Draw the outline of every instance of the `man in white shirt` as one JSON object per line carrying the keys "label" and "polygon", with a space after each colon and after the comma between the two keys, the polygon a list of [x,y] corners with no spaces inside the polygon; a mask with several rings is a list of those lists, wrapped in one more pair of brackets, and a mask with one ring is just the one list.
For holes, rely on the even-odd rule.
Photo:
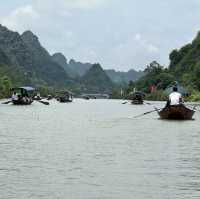
{"label": "man in white shirt", "polygon": [[182,103],[183,102],[182,97],[182,95],[178,92],[178,88],[177,87],[173,87],[173,91],[169,96],[169,100],[168,105],[178,105]]}

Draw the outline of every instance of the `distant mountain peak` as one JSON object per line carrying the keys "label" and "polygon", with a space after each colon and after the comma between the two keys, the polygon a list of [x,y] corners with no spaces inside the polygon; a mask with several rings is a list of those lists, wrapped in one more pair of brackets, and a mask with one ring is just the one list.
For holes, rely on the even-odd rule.
{"label": "distant mountain peak", "polygon": [[87,87],[87,92],[91,92],[110,93],[112,89],[113,85],[112,81],[111,80],[103,69],[100,64],[93,64],[91,68],[88,71],[82,78],[83,81]]}
{"label": "distant mountain peak", "polygon": [[37,42],[38,44],[39,40],[38,37],[33,33],[29,30],[27,31],[25,31],[21,36],[23,39],[27,41],[27,40],[32,43],[33,41],[34,43]]}
{"label": "distant mountain peak", "polygon": [[96,64],[93,64],[91,69],[97,69],[103,71],[103,69],[99,63],[94,63]]}
{"label": "distant mountain peak", "polygon": [[52,56],[52,57],[54,60],[58,60],[58,62],[63,63],[60,65],[65,64],[67,64],[67,59],[66,58],[62,53],[58,52],[59,53],[54,53]]}
{"label": "distant mountain peak", "polygon": [[1,24],[0,25],[0,29],[3,30],[7,30],[9,29]]}

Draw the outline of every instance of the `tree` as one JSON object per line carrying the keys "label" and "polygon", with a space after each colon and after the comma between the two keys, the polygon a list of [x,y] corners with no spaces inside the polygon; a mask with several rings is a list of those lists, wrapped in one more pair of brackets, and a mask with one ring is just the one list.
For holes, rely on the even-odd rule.
{"label": "tree", "polygon": [[10,93],[10,89],[12,88],[12,83],[10,79],[8,78],[10,77],[4,76],[3,76],[1,80],[2,86],[2,92],[4,97],[9,97]]}

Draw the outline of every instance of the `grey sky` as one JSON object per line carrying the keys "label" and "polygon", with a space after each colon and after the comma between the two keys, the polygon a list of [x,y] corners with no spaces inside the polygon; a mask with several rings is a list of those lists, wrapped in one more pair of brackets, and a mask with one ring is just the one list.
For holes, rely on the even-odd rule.
{"label": "grey sky", "polygon": [[0,12],[0,22],[8,27],[21,33],[27,29],[31,30],[39,36],[41,42],[51,53],[58,52],[62,52],[68,59],[73,58],[79,61],[88,62],[100,62],[104,68],[113,68],[121,70],[127,70],[131,68],[142,69],[152,60],[156,60],[164,65],[168,65],[168,56],[171,50],[179,47],[192,40],[200,28],[200,0],[117,0],[24,0],[8,0],[1,3]]}

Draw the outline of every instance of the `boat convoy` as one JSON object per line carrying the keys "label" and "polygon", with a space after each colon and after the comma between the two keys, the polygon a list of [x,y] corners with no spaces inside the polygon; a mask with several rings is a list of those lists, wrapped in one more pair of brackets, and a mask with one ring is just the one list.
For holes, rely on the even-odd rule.
{"label": "boat convoy", "polygon": [[[11,98],[12,99],[8,101],[3,103],[3,104],[7,104],[11,103],[14,105],[30,105],[35,101],[39,102],[45,105],[49,105],[51,103],[47,102],[52,99],[54,98],[50,95],[48,95],[46,99],[47,101],[44,101],[42,97],[41,97],[39,93],[35,94],[36,93],[36,89],[32,87],[26,86],[24,87],[20,87],[12,88],[11,91],[13,93]],[[58,101],[62,103],[73,102],[73,95],[71,92],[67,91],[59,91],[55,97],[57,100]]]}
{"label": "boat convoy", "polygon": [[[56,93],[56,96],[48,95],[45,102],[38,92],[36,95],[36,89],[32,87],[26,86],[24,87],[20,87],[12,88],[11,90],[12,94],[12,98],[8,102],[4,102],[3,104],[7,104],[11,103],[14,105],[30,105],[35,101],[39,102],[45,105],[49,105],[50,103],[48,101],[54,98],[59,102],[62,103],[66,103],[73,102],[73,93],[69,91],[65,90],[60,91]],[[159,109],[154,107],[155,110],[147,112],[135,117],[135,118],[155,112],[157,112],[159,116],[161,119],[174,120],[189,120],[193,119],[193,116],[195,112],[195,106],[192,108],[187,107],[183,102],[181,96],[182,95],[177,92],[177,90],[176,86],[170,90],[168,87],[168,92],[170,93],[168,102],[167,103],[164,108]],[[153,104],[144,102],[145,93],[138,91],[135,92],[131,92],[128,97],[129,100],[131,100],[131,104],[134,105],[141,105],[146,104],[151,105]],[[173,104],[174,97],[178,97],[177,96],[180,98],[180,102]],[[91,95],[83,95],[82,98],[85,99],[90,99]],[[122,103],[125,104],[127,103]]]}

